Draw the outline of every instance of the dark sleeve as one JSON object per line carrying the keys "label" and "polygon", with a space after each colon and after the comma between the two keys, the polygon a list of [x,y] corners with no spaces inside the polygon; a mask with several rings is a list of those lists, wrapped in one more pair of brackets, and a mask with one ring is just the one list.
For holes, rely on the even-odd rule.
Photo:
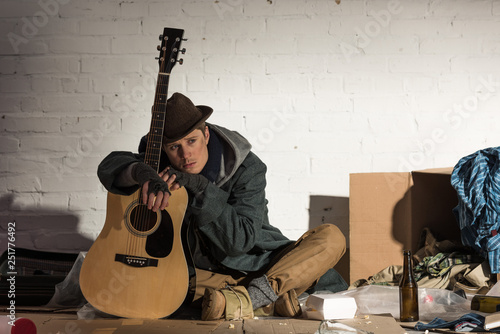
{"label": "dark sleeve", "polygon": [[139,187],[139,185],[125,188],[115,186],[115,179],[126,167],[135,162],[142,162],[144,159],[144,154],[135,154],[131,152],[119,151],[115,151],[106,156],[98,166],[97,174],[100,181],[109,192],[120,195],[129,195],[135,192]]}
{"label": "dark sleeve", "polygon": [[232,179],[230,189],[222,189],[211,183],[207,187],[202,196],[194,197],[191,206],[192,211],[197,217],[198,227],[213,244],[227,256],[237,256],[249,252],[261,241],[263,225],[268,225],[267,214],[267,201],[265,197],[265,179],[266,167],[261,161],[250,156],[239,168]]}

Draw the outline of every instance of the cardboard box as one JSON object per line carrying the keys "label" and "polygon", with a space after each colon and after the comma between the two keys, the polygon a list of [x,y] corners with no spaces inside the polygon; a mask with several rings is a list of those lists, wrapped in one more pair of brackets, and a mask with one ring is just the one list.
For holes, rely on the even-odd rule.
{"label": "cardboard box", "polygon": [[333,294],[314,294],[309,296],[306,302],[306,313],[308,319],[323,320],[349,319],[354,318],[357,308],[356,300],[352,297]]}
{"label": "cardboard box", "polygon": [[419,241],[423,227],[428,227],[438,240],[460,240],[460,233],[459,226],[452,212],[453,208],[459,203],[456,192],[450,183],[452,168],[441,168],[409,172],[389,173],[359,173],[350,175],[350,200],[349,204],[350,224],[350,282],[369,277],[390,265],[399,265],[403,263],[402,250],[409,249],[414,252],[418,250]]}

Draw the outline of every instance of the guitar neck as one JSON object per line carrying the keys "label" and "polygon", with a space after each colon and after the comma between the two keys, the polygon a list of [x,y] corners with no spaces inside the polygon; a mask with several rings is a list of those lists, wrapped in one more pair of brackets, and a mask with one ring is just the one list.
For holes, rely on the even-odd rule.
{"label": "guitar neck", "polygon": [[162,146],[163,134],[166,113],[168,85],[169,79],[169,74],[159,72],[158,77],[155,95],[155,101],[152,108],[152,116],[150,128],[147,138],[148,138],[145,158],[144,162],[150,166],[158,172],[159,170],[159,163]]}
{"label": "guitar neck", "polygon": [[[160,37],[161,45],[157,46],[160,53],[158,58],[159,62],[159,70],[154,103],[152,109],[152,116],[150,130],[147,137],[147,142],[146,153],[144,162],[150,166],[158,172],[159,168],[162,145],[163,135],[167,109],[167,96],[169,79],[171,71],[177,62],[177,57],[179,52],[185,53],[185,49],[179,50],[184,32],[182,29],[164,28],[163,34]],[[182,65],[182,59],[178,61]]]}

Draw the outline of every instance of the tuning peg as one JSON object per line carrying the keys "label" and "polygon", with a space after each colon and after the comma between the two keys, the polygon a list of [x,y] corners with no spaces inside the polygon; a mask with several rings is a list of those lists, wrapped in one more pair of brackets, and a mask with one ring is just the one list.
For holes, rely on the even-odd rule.
{"label": "tuning peg", "polygon": [[188,41],[188,39],[186,38],[182,38],[182,41]]}
{"label": "tuning peg", "polygon": [[177,61],[181,66],[183,63],[183,59],[182,58],[178,60]]}
{"label": "tuning peg", "polygon": [[186,50],[186,48],[182,48],[184,49],[178,50],[183,54],[185,54]]}
{"label": "tuning peg", "polygon": [[163,35],[160,34],[159,37],[160,42],[163,38]]}
{"label": "tuning peg", "polygon": [[159,45],[157,45],[157,50],[160,51],[161,51],[161,46]]}

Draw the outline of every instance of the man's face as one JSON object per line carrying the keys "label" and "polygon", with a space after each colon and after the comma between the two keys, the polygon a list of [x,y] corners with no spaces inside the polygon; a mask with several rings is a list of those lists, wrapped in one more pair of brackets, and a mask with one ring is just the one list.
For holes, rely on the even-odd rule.
{"label": "man's face", "polygon": [[209,139],[209,131],[207,126],[204,131],[197,129],[193,131],[181,139],[177,141],[170,143],[164,145],[164,149],[173,167],[180,171],[192,174],[197,174],[201,172],[208,160],[208,150],[207,146]]}

